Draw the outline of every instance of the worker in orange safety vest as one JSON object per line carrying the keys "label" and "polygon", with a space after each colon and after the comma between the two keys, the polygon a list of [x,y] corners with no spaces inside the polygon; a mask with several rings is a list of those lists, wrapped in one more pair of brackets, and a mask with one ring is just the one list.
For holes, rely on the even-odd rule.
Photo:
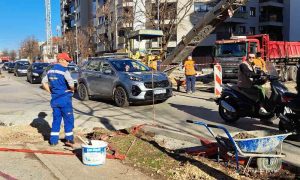
{"label": "worker in orange safety vest", "polygon": [[188,56],[188,59],[185,61],[184,65],[186,80],[186,93],[191,94],[189,93],[193,93],[195,92],[195,88],[196,74],[197,76],[196,70],[195,63],[193,59],[192,60],[192,56]]}

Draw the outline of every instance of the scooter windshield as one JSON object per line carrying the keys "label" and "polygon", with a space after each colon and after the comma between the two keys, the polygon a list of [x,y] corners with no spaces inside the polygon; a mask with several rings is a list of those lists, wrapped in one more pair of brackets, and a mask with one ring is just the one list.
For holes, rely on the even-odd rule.
{"label": "scooter windshield", "polygon": [[267,61],[266,64],[266,68],[267,72],[266,73],[271,76],[278,77],[279,77],[279,75],[274,64],[270,62]]}

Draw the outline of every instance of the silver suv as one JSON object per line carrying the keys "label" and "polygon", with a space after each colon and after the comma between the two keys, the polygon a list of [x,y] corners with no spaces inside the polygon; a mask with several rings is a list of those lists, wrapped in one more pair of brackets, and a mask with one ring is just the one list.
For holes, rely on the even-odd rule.
{"label": "silver suv", "polygon": [[[155,100],[163,102],[172,96],[172,86],[166,74],[159,72],[154,72],[148,67],[138,61],[129,59],[117,58],[104,57],[102,58],[93,58],[80,69],[79,74],[77,91],[80,99],[83,100],[87,100],[93,96],[99,96],[102,98],[108,98],[113,99],[116,105],[120,107],[128,106],[130,102],[143,101],[150,101],[154,98]],[[153,76],[153,82],[151,81]]]}

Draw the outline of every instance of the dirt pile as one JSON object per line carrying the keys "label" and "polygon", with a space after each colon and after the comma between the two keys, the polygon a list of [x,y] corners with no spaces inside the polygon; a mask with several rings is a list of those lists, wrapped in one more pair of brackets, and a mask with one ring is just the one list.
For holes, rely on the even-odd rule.
{"label": "dirt pile", "polygon": [[159,145],[160,143],[154,141],[153,137],[155,134],[145,132],[140,130],[133,135],[131,129],[111,132],[101,128],[95,128],[94,133],[88,134],[88,138],[105,140],[121,154],[126,155],[126,158],[123,163],[138,169],[144,173],[154,178],[161,179],[207,179],[221,179],[224,177],[240,179],[242,177],[235,173],[235,170],[224,167],[217,163],[205,158],[195,157],[184,154],[175,153],[164,148]]}
{"label": "dirt pile", "polygon": [[43,141],[43,137],[37,130],[37,129],[30,126],[0,126],[0,144],[18,144],[31,143],[35,143]]}
{"label": "dirt pile", "polygon": [[247,133],[242,132],[237,134],[232,138],[237,139],[244,139],[255,138],[257,137],[253,135],[248,133]]}

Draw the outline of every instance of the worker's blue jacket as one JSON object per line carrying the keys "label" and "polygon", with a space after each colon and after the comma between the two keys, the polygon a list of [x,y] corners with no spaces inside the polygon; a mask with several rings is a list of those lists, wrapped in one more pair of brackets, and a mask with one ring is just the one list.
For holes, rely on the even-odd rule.
{"label": "worker's blue jacket", "polygon": [[43,83],[47,83],[48,82],[50,87],[52,100],[51,98],[51,107],[58,107],[56,106],[62,107],[67,106],[70,100],[71,100],[72,94],[69,90],[69,87],[74,86],[74,83],[72,78],[69,72],[66,67],[64,67],[59,64],[55,64],[47,73],[47,76],[43,79]]}

